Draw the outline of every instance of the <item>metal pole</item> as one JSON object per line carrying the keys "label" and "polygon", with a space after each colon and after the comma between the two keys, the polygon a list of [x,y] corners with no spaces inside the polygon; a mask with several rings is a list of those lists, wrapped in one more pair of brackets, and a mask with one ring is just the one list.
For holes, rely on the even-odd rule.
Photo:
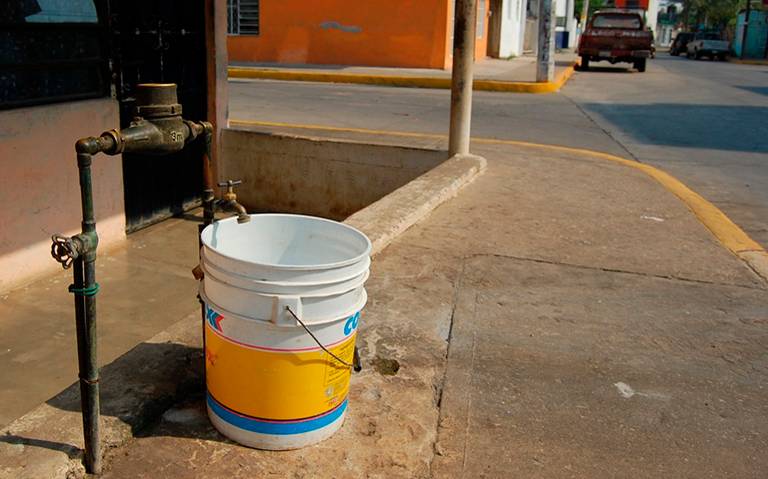
{"label": "metal pole", "polygon": [[538,37],[537,68],[536,82],[552,82],[554,78],[555,25],[557,24],[553,20],[554,0],[539,0]]}
{"label": "metal pole", "polygon": [[[98,475],[101,471],[101,448],[99,424],[100,411],[99,398],[99,373],[97,361],[96,306],[96,293],[98,289],[95,278],[96,243],[83,254],[75,260],[74,283],[72,290],[75,297],[80,385],[83,420],[86,471]],[[77,157],[79,170],[83,218],[82,223],[82,235],[94,238],[94,242],[97,243],[92,194],[91,170],[92,156],[88,153],[78,153]]]}
{"label": "metal pole", "polygon": [[455,0],[453,54],[449,146],[449,152],[451,156],[458,154],[469,154],[470,141],[473,75],[476,23],[476,8],[477,0]]}
{"label": "metal pole", "polygon": [[587,22],[589,13],[589,0],[584,0],[583,5],[583,7],[581,17],[581,33],[584,33],[583,32],[586,27]]}
{"label": "metal pole", "polygon": [[746,0],[746,8],[744,25],[742,35],[741,50],[740,55],[740,59],[744,59],[747,45],[748,35],[748,30],[751,8],[751,0]]}

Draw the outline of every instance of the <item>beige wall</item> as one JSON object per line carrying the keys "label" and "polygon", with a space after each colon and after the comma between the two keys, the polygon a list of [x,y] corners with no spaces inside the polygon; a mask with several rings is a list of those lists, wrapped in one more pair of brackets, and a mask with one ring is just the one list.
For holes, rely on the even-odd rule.
{"label": "beige wall", "polygon": [[[0,292],[23,284],[41,275],[61,268],[50,255],[50,236],[56,232],[70,236],[80,231],[81,214],[78,172],[73,144],[78,138],[99,134],[103,131],[119,126],[118,105],[112,98],[64,103],[4,111],[0,111],[0,206]],[[97,155],[93,164],[94,199],[100,247],[125,237],[125,223],[122,169],[120,156]]]}
{"label": "beige wall", "polygon": [[308,214],[339,220],[370,204],[436,166],[447,158],[443,151],[286,136],[242,130],[226,129],[223,135],[223,153],[220,167],[221,179],[241,179],[245,182],[237,189],[238,199],[250,212],[280,212]]}

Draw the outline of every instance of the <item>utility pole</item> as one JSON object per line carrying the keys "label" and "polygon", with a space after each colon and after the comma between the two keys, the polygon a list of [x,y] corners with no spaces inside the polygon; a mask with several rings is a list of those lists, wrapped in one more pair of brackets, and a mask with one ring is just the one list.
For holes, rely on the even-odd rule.
{"label": "utility pole", "polygon": [[476,26],[476,10],[477,0],[456,0],[455,4],[451,98],[450,126],[449,139],[449,155],[469,154],[472,101],[473,76]]}
{"label": "utility pole", "polygon": [[554,20],[554,0],[539,0],[538,37],[537,68],[536,82],[551,82],[554,78],[555,29],[556,23]]}
{"label": "utility pole", "polygon": [[746,0],[746,8],[745,17],[742,35],[740,58],[744,60],[747,45],[748,35],[748,30],[751,8],[751,0]]}
{"label": "utility pole", "polygon": [[587,21],[588,21],[589,9],[589,0],[584,0],[583,3],[583,7],[581,17],[581,32],[583,33],[586,27]]}

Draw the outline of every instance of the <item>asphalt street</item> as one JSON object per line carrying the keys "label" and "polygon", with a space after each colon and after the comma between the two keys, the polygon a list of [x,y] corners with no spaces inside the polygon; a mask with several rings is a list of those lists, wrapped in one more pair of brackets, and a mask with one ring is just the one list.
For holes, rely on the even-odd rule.
{"label": "asphalt street", "polygon": [[[472,136],[519,140],[585,148],[611,153],[658,166],[674,175],[719,207],[761,244],[768,246],[768,83],[768,67],[673,58],[664,53],[649,63],[648,72],[641,74],[623,67],[599,64],[587,72],[578,72],[560,93],[544,95],[474,92]],[[447,133],[449,114],[449,92],[445,90],[410,89],[337,84],[239,80],[230,82],[230,118],[289,123],[429,133]]]}

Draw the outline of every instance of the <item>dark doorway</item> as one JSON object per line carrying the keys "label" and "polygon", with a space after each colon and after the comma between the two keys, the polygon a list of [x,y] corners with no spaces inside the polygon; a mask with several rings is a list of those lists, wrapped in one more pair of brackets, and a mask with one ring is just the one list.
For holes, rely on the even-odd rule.
{"label": "dark doorway", "polygon": [[503,9],[503,0],[490,0],[490,14],[488,32],[487,55],[493,58],[499,58],[500,54],[501,32]]}
{"label": "dark doorway", "polygon": [[[133,116],[134,88],[137,83],[176,83],[184,118],[192,120],[206,119],[207,99],[205,25],[205,0],[106,0],[106,10],[116,96],[120,104],[121,127],[128,126]],[[202,145],[197,144],[173,155],[157,156],[123,154],[123,167],[127,231],[131,232],[186,210],[199,202],[202,185]]]}

